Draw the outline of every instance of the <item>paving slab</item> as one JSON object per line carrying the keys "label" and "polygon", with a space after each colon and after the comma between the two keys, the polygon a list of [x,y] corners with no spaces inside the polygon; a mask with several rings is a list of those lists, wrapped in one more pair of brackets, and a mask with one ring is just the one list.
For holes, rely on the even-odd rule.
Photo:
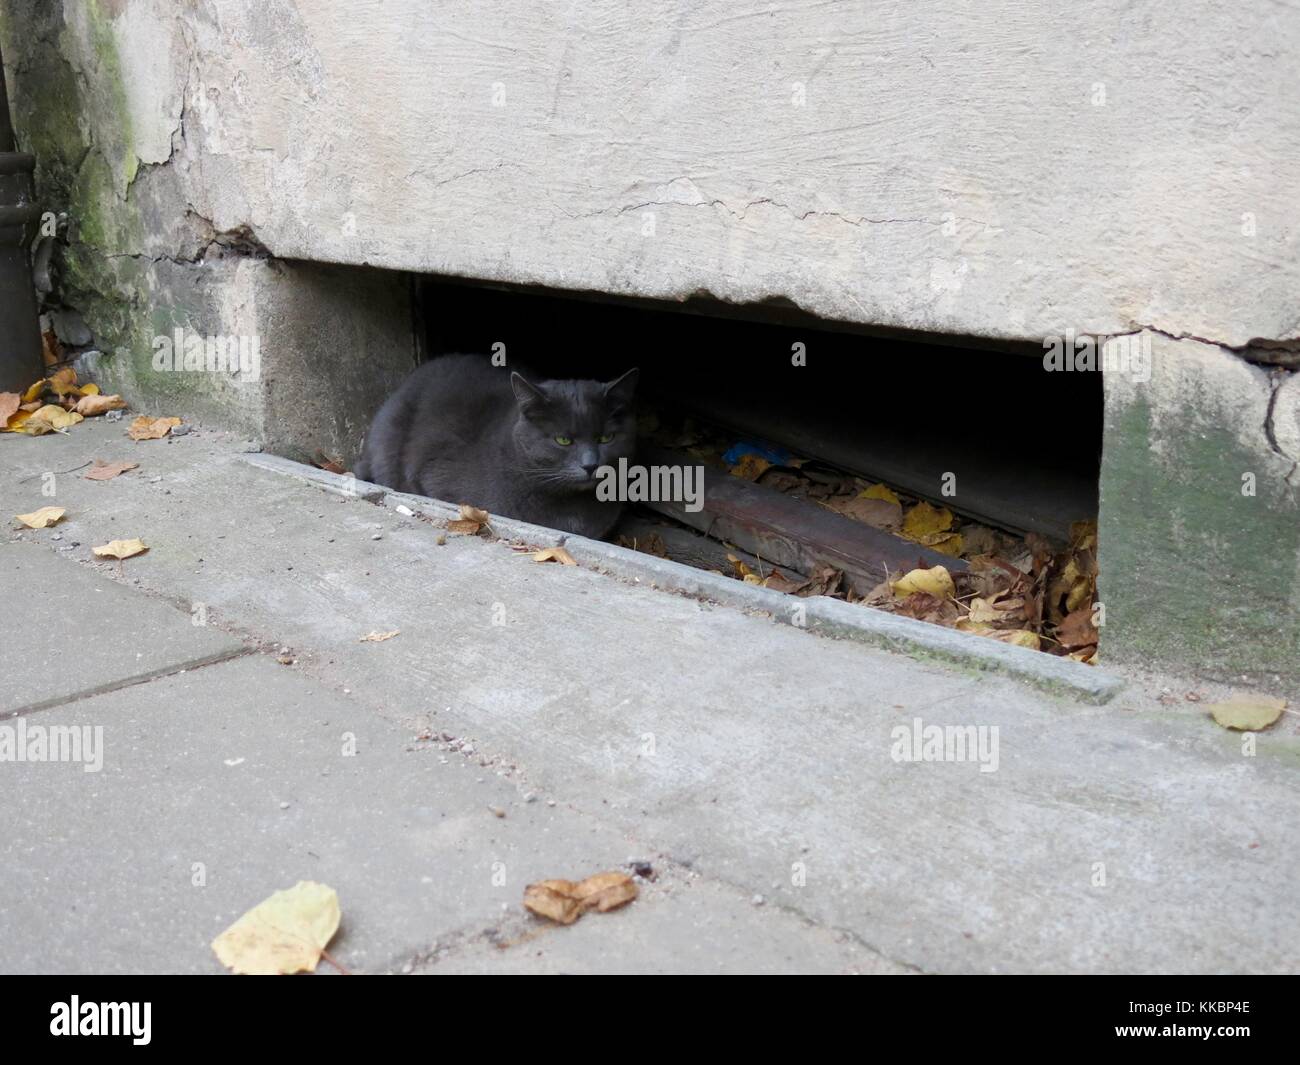
{"label": "paving slab", "polygon": [[[10,605],[0,646],[0,674],[6,678],[0,689],[0,717],[20,713],[243,653],[243,643],[212,627],[193,625],[191,616],[163,602],[139,596],[110,579],[64,561],[37,543],[4,543],[0,545],[0,578],[10,594]],[[40,531],[47,538],[59,529]]]}
{"label": "paving slab", "polygon": [[821,927],[770,904],[763,896],[746,896],[706,878],[675,875],[667,885],[663,879],[644,885],[635,906],[604,915],[590,914],[568,928],[534,926],[507,939],[480,936],[432,953],[417,964],[414,971],[421,974],[626,975],[642,973],[677,974],[704,973],[762,975],[830,974],[906,974],[914,971],[884,958],[860,945],[846,932]]}
{"label": "paving slab", "polygon": [[[551,928],[521,910],[522,887],[531,880],[581,875],[623,865],[639,845],[626,834],[538,796],[529,803],[517,783],[470,756],[433,747],[263,656],[249,656],[25,716],[23,726],[102,728],[102,755],[97,772],[76,763],[29,762],[0,764],[0,803],[7,812],[0,846],[6,901],[0,912],[0,970],[7,972],[218,972],[209,941],[250,906],[303,878],[327,883],[340,893],[345,920],[330,953],[353,971],[402,971],[414,959],[445,954],[457,943],[493,943],[471,966],[485,972],[528,967],[550,951],[564,968],[710,972],[741,968],[892,971],[898,968],[859,946],[825,935],[805,937],[797,917],[760,914],[733,893],[714,887],[704,905],[678,906],[673,895],[658,889],[566,940],[574,929]],[[513,943],[521,944],[528,958],[513,960]]]}

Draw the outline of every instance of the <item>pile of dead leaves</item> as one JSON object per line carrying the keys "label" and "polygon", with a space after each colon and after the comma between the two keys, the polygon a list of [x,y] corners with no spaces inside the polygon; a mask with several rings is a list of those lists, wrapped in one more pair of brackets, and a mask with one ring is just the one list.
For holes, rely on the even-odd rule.
{"label": "pile of dead leaves", "polygon": [[1022,541],[1004,537],[1011,546],[1019,544],[1021,549],[969,556],[969,571],[950,574],[943,565],[915,571],[884,582],[859,601],[898,614],[1089,663],[1095,661],[1098,638],[1094,612],[1097,572],[1097,523],[1088,521],[1072,524],[1069,545],[1059,546],[1034,533]]}
{"label": "pile of dead leaves", "polygon": [[75,370],[70,366],[64,366],[38,381],[22,393],[0,392],[0,431],[40,435],[52,432],[63,432],[86,418],[125,408],[127,404],[120,395],[102,395],[98,386],[92,383],[79,384]]}
{"label": "pile of dead leaves", "polygon": [[[1094,608],[1097,572],[1095,520],[1074,523],[1068,544],[1054,544],[1034,533],[1022,538],[957,515],[947,507],[906,495],[882,483],[874,483],[818,461],[780,453],[780,449],[738,444],[726,434],[688,420],[683,423],[658,422],[642,426],[659,445],[684,449],[694,456],[737,477],[806,500],[936,552],[967,561],[970,571],[950,573],[944,565],[888,576],[866,594],[857,595],[839,570],[822,566],[807,579],[728,554],[734,578],[798,596],[830,596],[1010,643],[1087,662],[1095,661],[1098,638]],[[657,553],[654,545],[627,545]],[[764,449],[779,462],[758,453]]]}

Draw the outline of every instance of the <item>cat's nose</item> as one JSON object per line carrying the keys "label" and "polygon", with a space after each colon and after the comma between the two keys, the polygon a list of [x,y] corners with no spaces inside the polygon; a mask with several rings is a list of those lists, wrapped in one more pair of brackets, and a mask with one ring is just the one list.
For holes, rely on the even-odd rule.
{"label": "cat's nose", "polygon": [[585,461],[581,464],[583,469],[589,477],[594,476],[600,465],[598,461]]}

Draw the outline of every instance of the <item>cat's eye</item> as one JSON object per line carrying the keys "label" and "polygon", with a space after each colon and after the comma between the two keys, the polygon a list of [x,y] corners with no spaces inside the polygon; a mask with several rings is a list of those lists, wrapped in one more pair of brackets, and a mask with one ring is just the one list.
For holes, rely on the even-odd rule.
{"label": "cat's eye", "polygon": [[609,444],[614,438],[614,434],[603,434],[598,439],[599,444]]}
{"label": "cat's eye", "polygon": [[570,446],[573,442],[572,438],[565,436],[557,436],[554,438],[556,443],[562,446]]}

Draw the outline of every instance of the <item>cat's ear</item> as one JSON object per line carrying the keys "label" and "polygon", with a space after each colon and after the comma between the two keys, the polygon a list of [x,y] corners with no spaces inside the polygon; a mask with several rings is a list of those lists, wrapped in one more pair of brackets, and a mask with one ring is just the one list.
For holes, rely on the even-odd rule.
{"label": "cat's ear", "polygon": [[520,411],[526,414],[544,405],[547,401],[546,395],[517,372],[511,372],[511,383]]}
{"label": "cat's ear", "polygon": [[615,380],[605,385],[604,390],[605,396],[610,401],[611,412],[616,412],[632,403],[634,396],[639,374],[639,368],[633,368]]}

